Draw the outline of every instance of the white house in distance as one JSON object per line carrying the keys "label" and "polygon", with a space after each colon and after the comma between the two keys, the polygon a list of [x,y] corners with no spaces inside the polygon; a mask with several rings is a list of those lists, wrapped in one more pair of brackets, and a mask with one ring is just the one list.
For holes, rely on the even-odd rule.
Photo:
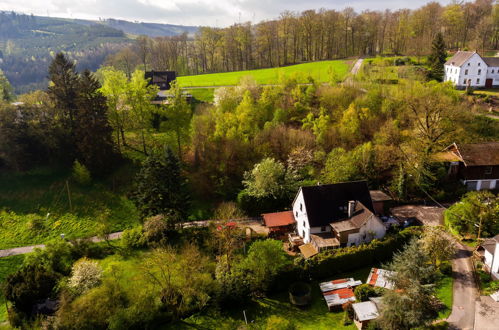
{"label": "white house in distance", "polygon": [[485,270],[488,271],[495,280],[499,280],[499,235],[496,235],[495,237],[485,240],[480,246],[477,251],[481,255],[484,265]]}
{"label": "white house in distance", "polygon": [[356,245],[369,242],[374,239],[384,237],[386,229],[383,223],[375,214],[368,186],[366,181],[357,181],[334,184],[301,187],[293,203],[293,212],[296,222],[296,231],[305,244],[304,249],[312,249],[316,253],[325,248]]}
{"label": "white house in distance", "polygon": [[482,57],[475,51],[459,51],[444,64],[444,81],[450,81],[458,88],[463,89],[469,86],[475,88],[488,88],[499,87],[499,57]]}

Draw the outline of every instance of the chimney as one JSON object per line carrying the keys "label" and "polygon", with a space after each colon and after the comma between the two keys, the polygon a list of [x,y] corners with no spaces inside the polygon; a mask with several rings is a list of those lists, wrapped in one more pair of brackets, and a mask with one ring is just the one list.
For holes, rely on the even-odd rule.
{"label": "chimney", "polygon": [[348,202],[348,217],[351,218],[354,212],[355,208],[355,206],[356,202],[352,200]]}

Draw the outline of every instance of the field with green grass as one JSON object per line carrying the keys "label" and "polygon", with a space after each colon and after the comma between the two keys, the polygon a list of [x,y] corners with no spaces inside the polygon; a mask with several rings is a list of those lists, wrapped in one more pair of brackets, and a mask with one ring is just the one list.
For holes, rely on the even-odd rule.
{"label": "field with green grass", "polygon": [[445,276],[437,283],[437,287],[435,295],[445,306],[445,308],[439,312],[438,319],[446,319],[450,314],[452,310],[453,294],[453,280],[452,276]]}
{"label": "field with green grass", "polygon": [[[320,290],[318,281],[314,281],[310,283],[312,290],[312,302],[310,306],[303,308],[296,307],[289,302],[288,291],[272,294],[268,297],[260,299],[253,299],[252,303],[246,306],[230,310],[214,311],[194,315],[186,319],[180,324],[174,327],[178,329],[201,328],[235,329],[245,325],[243,310],[245,310],[251,329],[259,329],[263,328],[268,318],[273,315],[279,316],[291,321],[297,329],[308,329],[312,330],[331,329],[357,329],[354,324],[343,326],[343,312],[329,312]],[[366,267],[354,271],[334,276],[334,278],[327,278],[319,282],[342,278],[352,277],[357,280],[366,281],[371,267]]]}
{"label": "field with green grass", "polygon": [[43,169],[21,174],[5,173],[0,174],[0,240],[0,249],[43,243],[64,234],[68,238],[75,238],[88,237],[99,234],[105,225],[106,230],[117,231],[134,226],[139,220],[138,213],[134,205],[118,187],[122,184],[117,177],[111,177],[107,182],[94,182],[88,186],[81,186],[71,180],[69,173]]}
{"label": "field with green grass", "polygon": [[253,70],[230,72],[177,77],[177,80],[180,87],[192,87],[237,85],[242,77],[247,76],[252,76],[258,84],[275,84],[279,82],[282,77],[291,77],[297,75],[299,83],[307,83],[308,76],[319,82],[327,82],[332,80],[332,78],[339,79],[343,79],[348,72],[351,62],[343,60],[336,60],[332,61],[324,61],[307,63],[277,68],[273,68]]}

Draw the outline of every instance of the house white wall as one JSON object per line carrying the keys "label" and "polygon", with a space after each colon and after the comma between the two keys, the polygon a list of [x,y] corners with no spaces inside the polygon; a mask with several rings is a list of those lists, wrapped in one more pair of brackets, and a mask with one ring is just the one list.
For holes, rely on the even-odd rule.
{"label": "house white wall", "polygon": [[377,217],[373,216],[361,227],[358,233],[349,234],[347,246],[355,245],[359,245],[365,243],[367,243],[374,239],[379,239],[385,236],[386,232],[386,228],[381,220]]}
{"label": "house white wall", "polygon": [[499,86],[499,66],[497,67],[491,67],[489,66],[487,70],[487,79],[492,79],[493,81],[493,86]]}
{"label": "house white wall", "polygon": [[485,250],[484,257],[484,262],[490,270],[492,275],[495,279],[499,280],[499,243],[496,243],[495,248],[495,250],[494,254],[490,253],[489,251]]}
{"label": "house white wall", "polygon": [[296,222],[296,230],[298,235],[303,238],[304,243],[310,243],[310,236],[311,230],[308,221],[306,206],[304,200],[303,194],[301,188],[299,192],[293,203],[293,214],[295,218]]}
{"label": "house white wall", "polygon": [[470,80],[470,87],[484,87],[487,77],[488,71],[488,67],[481,57],[481,56],[476,53],[475,52],[468,60],[464,62],[462,66],[444,65],[444,81],[451,81],[455,86],[462,87],[467,87],[467,81]]}

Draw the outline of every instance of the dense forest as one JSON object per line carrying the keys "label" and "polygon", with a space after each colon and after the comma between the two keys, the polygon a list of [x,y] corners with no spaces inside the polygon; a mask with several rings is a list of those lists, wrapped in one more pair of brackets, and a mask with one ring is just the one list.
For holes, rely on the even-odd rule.
{"label": "dense forest", "polygon": [[473,2],[453,2],[445,7],[436,2],[431,2],[416,10],[403,9],[395,11],[375,11],[369,10],[358,13],[351,8],[347,8],[341,11],[333,10],[308,10],[301,13],[284,12],[277,19],[261,22],[257,24],[245,23],[237,24],[224,28],[201,27],[192,40],[186,36],[148,39],[140,40],[139,45],[134,47],[132,52],[125,50],[109,60],[122,67],[131,63],[138,64],[157,70],[174,70],[184,75],[189,74],[242,70],[280,66],[302,62],[341,58],[353,56],[373,56],[387,54],[398,55],[402,54],[420,56],[429,54],[432,40],[438,32],[442,32],[449,50],[466,49],[475,49],[485,53],[490,49],[497,49],[499,41],[499,5],[492,0],[477,0]]}
{"label": "dense forest", "polygon": [[132,44],[134,40],[124,33],[142,34],[151,36],[164,35],[170,36],[186,32],[193,33],[197,28],[158,24],[133,23],[117,20],[90,21],[34,16],[0,11],[0,67],[5,73],[15,90],[17,94],[37,89],[44,89],[47,85],[46,72],[49,64],[57,52],[63,51],[75,61],[79,70],[87,69],[94,71],[98,69],[108,55],[114,53],[127,45]]}

